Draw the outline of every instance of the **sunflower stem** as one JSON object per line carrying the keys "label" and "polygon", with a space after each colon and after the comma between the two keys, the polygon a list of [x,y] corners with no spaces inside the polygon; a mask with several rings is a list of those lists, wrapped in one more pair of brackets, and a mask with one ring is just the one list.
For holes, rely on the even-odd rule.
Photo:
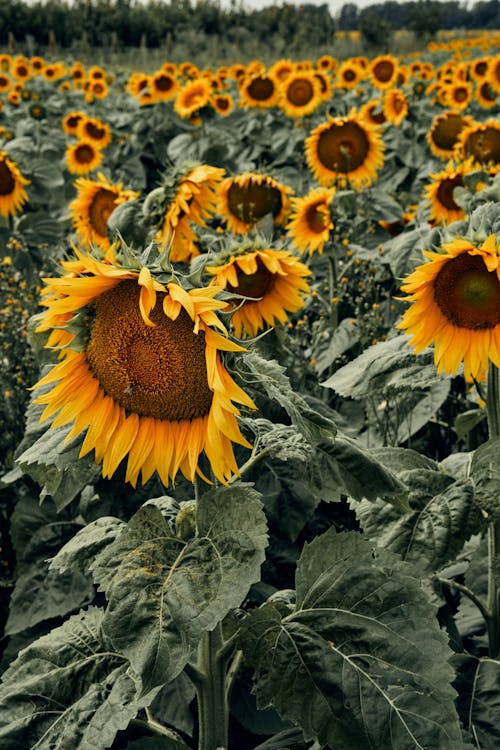
{"label": "sunflower stem", "polygon": [[204,634],[199,650],[198,670],[201,677],[196,686],[198,704],[199,734],[198,750],[217,750],[217,748],[227,748],[228,742],[228,706],[226,688],[226,658],[223,658],[224,651],[223,647],[224,643],[221,623],[219,623],[214,630]]}
{"label": "sunflower stem", "polygon": [[[497,584],[495,572],[496,555],[500,554],[500,521],[497,517],[488,523],[488,594],[487,605],[489,616],[487,620],[487,628],[489,644],[489,653],[491,657],[496,658],[500,651],[500,589]],[[487,406],[489,438],[500,437],[500,381],[498,368],[490,362],[488,377],[487,394]]]}

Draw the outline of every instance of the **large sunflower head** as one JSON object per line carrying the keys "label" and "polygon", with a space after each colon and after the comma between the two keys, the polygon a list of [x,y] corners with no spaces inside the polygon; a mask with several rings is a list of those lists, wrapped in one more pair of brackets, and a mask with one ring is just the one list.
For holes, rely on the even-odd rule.
{"label": "large sunflower head", "polygon": [[253,74],[248,74],[243,78],[239,80],[239,86],[240,106],[247,106],[255,108],[270,108],[278,103],[279,80],[272,74],[263,71]]}
{"label": "large sunflower head", "polygon": [[224,217],[230,231],[236,234],[245,234],[261,220],[265,215],[272,215],[275,225],[281,225],[285,219],[289,209],[291,189],[272,178],[271,176],[252,172],[248,172],[224,179],[220,189],[219,213]]}
{"label": "large sunflower head", "polygon": [[113,184],[100,172],[96,181],[82,177],[76,180],[77,197],[69,204],[69,210],[75,230],[82,245],[88,249],[92,243],[97,245],[104,250],[111,248],[107,233],[107,220],[117,206],[127,201],[138,197],[138,193],[130,190],[124,190],[122,184]]}
{"label": "large sunflower head", "polygon": [[426,137],[430,148],[433,154],[439,158],[448,159],[452,156],[458,141],[459,136],[463,129],[473,124],[473,120],[457,111],[451,110],[440,114],[435,117],[432,122]]}
{"label": "large sunflower head", "polygon": [[335,192],[335,188],[318,188],[310,190],[304,198],[296,197],[291,199],[291,210],[290,219],[286,227],[288,234],[296,248],[303,252],[307,252],[311,255],[315,252],[322,253],[325,244],[328,240],[334,227],[330,208]]}
{"label": "large sunflower head", "polygon": [[464,176],[473,170],[473,164],[471,159],[454,166],[452,162],[448,163],[447,168],[437,173],[429,174],[432,182],[425,187],[425,194],[430,206],[430,221],[435,224],[448,224],[465,218],[465,212],[456,202],[454,198],[454,191],[456,187],[464,187]]}
{"label": "large sunflower head", "polygon": [[369,74],[372,84],[377,88],[382,90],[392,88],[396,83],[398,75],[398,61],[391,54],[385,54],[377,57],[372,60],[369,66]]}
{"label": "large sunflower head", "polygon": [[288,116],[295,118],[303,117],[312,114],[322,101],[322,94],[320,82],[313,70],[309,71],[299,71],[293,72],[281,83],[279,91],[279,102],[280,106]]}
{"label": "large sunflower head", "polygon": [[500,368],[500,248],[496,235],[491,234],[482,244],[459,238],[443,244],[439,252],[424,251],[427,262],[419,266],[405,279],[401,288],[408,294],[407,301],[411,303],[398,326],[410,335],[412,345],[417,353],[434,343],[434,357],[438,371],[451,375],[456,373],[462,361],[464,365],[464,373],[467,380],[481,379],[487,370],[489,359]]}
{"label": "large sunflower head", "polygon": [[220,185],[225,173],[224,169],[195,162],[179,164],[164,176],[163,184],[146,199],[143,209],[147,223],[160,228],[156,238],[163,250],[168,246],[170,260],[177,262],[188,262],[199,253],[196,243],[196,236],[191,227],[191,222],[202,227],[206,226],[206,221],[217,209]]}
{"label": "large sunflower head", "polygon": [[307,162],[316,179],[323,185],[329,186],[337,181],[348,181],[355,190],[375,180],[377,171],[383,164],[384,145],[377,127],[361,120],[353,110],[347,117],[333,118],[315,128],[305,142],[305,149]]}
{"label": "large sunflower head", "polygon": [[99,167],[102,161],[102,152],[92,141],[88,140],[80,140],[76,143],[68,146],[66,152],[66,165],[69,172],[73,174],[84,175],[89,173]]}
{"label": "large sunflower head", "polygon": [[7,217],[17,214],[22,208],[24,204],[28,199],[24,186],[30,183],[24,178],[16,164],[8,156],[5,152],[0,151],[0,216]]}
{"label": "large sunflower head", "polygon": [[135,486],[140,474],[144,484],[156,471],[165,486],[173,482],[179,471],[191,482],[197,473],[204,478],[200,461],[204,453],[215,477],[225,484],[238,470],[232,443],[250,447],[240,431],[236,420],[239,410],[236,403],[254,408],[253,402],[230,376],[223,363],[222,352],[243,350],[230,340],[216,313],[228,304],[216,299],[219,287],[185,289],[168,274],[167,278],[151,273],[152,268],[108,263],[77,251],[77,260],[63,262],[63,276],[45,280],[44,305],[47,309],[39,317],[38,331],[62,330],[67,333],[64,342],[59,338],[60,360],[35,386],[35,402],[46,406],[40,421],[50,421],[50,427],[71,426],[66,435],[66,441],[85,432],[80,457],[95,450],[95,461],[102,464],[103,477],[111,477],[122,462],[126,462],[126,480]]}
{"label": "large sunflower head", "polygon": [[251,241],[245,240],[239,244],[235,243],[219,260],[224,261],[216,265],[208,266],[206,270],[214,276],[214,284],[235,295],[234,303],[235,311],[232,317],[232,323],[235,335],[240,338],[253,337],[267,327],[285,323],[289,314],[300,310],[304,304],[304,298],[309,292],[309,285],[306,278],[311,272],[309,268],[292,255],[291,251],[271,249],[263,241],[257,239]]}
{"label": "large sunflower head", "polygon": [[496,119],[492,118],[483,123],[475,123],[462,130],[458,138],[457,147],[457,152],[463,157],[472,157],[477,164],[486,165],[496,165],[500,163],[500,122]]}
{"label": "large sunflower head", "polygon": [[193,81],[188,81],[177,93],[174,103],[174,111],[182,118],[190,118],[201,109],[209,104],[211,96],[211,88],[210,81],[206,78],[199,78]]}

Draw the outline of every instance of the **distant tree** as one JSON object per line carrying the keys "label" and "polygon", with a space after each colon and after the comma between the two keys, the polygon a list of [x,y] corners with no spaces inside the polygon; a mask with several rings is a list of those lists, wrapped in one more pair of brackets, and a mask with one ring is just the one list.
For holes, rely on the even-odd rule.
{"label": "distant tree", "polygon": [[338,26],[339,30],[347,31],[348,30],[354,30],[358,28],[358,7],[352,3],[348,3],[342,6],[338,19]]}
{"label": "distant tree", "polygon": [[378,15],[367,10],[360,14],[359,30],[363,41],[366,46],[370,48],[377,49],[387,48],[393,33],[393,28],[390,23],[386,21]]}
{"label": "distant tree", "polygon": [[410,11],[408,23],[408,27],[415,35],[417,39],[422,39],[434,36],[440,28],[440,10],[437,3],[432,0],[419,0]]}

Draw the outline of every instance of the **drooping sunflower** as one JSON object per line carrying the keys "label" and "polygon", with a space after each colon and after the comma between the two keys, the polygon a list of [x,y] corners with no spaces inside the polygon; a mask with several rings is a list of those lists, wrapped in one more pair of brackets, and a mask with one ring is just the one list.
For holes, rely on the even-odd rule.
{"label": "drooping sunflower", "polygon": [[266,215],[272,214],[275,225],[280,225],[284,222],[290,206],[289,196],[293,190],[267,175],[251,172],[246,172],[239,175],[226,178],[221,184],[219,202],[219,212],[224,218],[230,231],[236,234],[245,234],[260,220]]}
{"label": "drooping sunflower", "polygon": [[401,288],[408,295],[407,300],[411,304],[397,327],[406,331],[411,337],[411,344],[417,353],[434,343],[434,358],[438,371],[451,375],[455,374],[463,360],[465,377],[469,381],[482,378],[488,367],[489,359],[500,368],[500,249],[496,236],[492,234],[481,244],[477,245],[466,239],[456,239],[443,245],[440,252],[423,251],[428,262],[419,266],[405,279]]}
{"label": "drooping sunflower", "polygon": [[289,117],[297,118],[306,116],[312,114],[317,108],[322,101],[321,88],[320,83],[313,70],[309,71],[297,71],[290,74],[281,84],[279,88],[279,105]]}
{"label": "drooping sunflower", "polygon": [[335,188],[318,188],[310,190],[304,198],[296,197],[291,199],[291,210],[290,219],[286,227],[289,236],[296,248],[303,252],[307,252],[311,255],[315,252],[322,253],[325,244],[328,240],[334,227],[330,208],[335,192]]}
{"label": "drooping sunflower", "polygon": [[500,123],[498,119],[492,118],[485,122],[472,124],[461,131],[458,138],[457,147],[457,151],[462,157],[466,158],[472,156],[476,163],[483,165],[496,165],[500,163]]}
{"label": "drooping sunflower", "polygon": [[247,106],[255,108],[268,108],[276,105],[278,101],[278,80],[270,73],[261,72],[251,75],[247,75],[239,80],[239,86],[240,106]]}
{"label": "drooping sunflower", "polygon": [[76,134],[82,140],[90,140],[97,148],[102,149],[107,147],[111,141],[112,138],[111,129],[108,124],[97,118],[84,117],[78,124]]}
{"label": "drooping sunflower", "polygon": [[465,218],[465,212],[454,200],[454,188],[464,186],[464,176],[473,170],[472,160],[467,160],[458,165],[449,162],[445,169],[437,173],[431,173],[429,176],[432,182],[425,187],[425,195],[430,205],[430,222],[437,224],[448,224]]}
{"label": "drooping sunflower", "polygon": [[240,338],[252,337],[268,326],[275,326],[277,322],[282,324],[286,322],[288,314],[300,310],[304,304],[304,298],[309,292],[309,285],[306,278],[311,272],[309,268],[292,255],[289,251],[272,249],[266,247],[257,241],[251,242],[246,241],[233,251],[228,260],[219,265],[207,267],[207,271],[213,275],[215,284],[224,288],[229,292],[249,298],[243,301],[235,297],[235,311],[232,317],[232,323],[235,335]]}
{"label": "drooping sunflower", "polygon": [[102,151],[90,140],[80,140],[76,143],[68,146],[66,152],[66,166],[69,172],[73,174],[84,175],[89,173],[99,167],[102,161],[103,157]]}
{"label": "drooping sunflower", "polygon": [[432,153],[439,158],[448,159],[452,156],[458,141],[459,136],[462,131],[473,124],[473,119],[457,111],[447,111],[436,116],[433,120],[426,136],[428,144]]}
{"label": "drooping sunflower", "polygon": [[196,244],[197,239],[190,222],[202,227],[206,225],[206,220],[217,210],[219,190],[225,173],[224,169],[198,163],[181,163],[167,177],[163,188],[161,204],[165,207],[161,217],[161,227],[156,239],[161,245],[162,250],[168,247],[170,260],[177,262],[188,262],[200,253]]}
{"label": "drooping sunflower", "polygon": [[348,116],[333,118],[315,128],[305,142],[306,159],[309,167],[320,184],[328,186],[337,181],[348,181],[355,190],[376,180],[377,171],[383,164],[384,145],[378,128],[360,119],[355,111],[351,110]]}
{"label": "drooping sunflower", "polygon": [[385,54],[377,57],[372,60],[368,69],[370,80],[375,87],[382,90],[391,88],[395,85],[398,74],[398,62],[395,57],[389,54]]}
{"label": "drooping sunflower", "polygon": [[408,102],[404,93],[398,89],[390,89],[385,92],[383,105],[383,109],[386,120],[397,126],[399,126],[408,113]]}
{"label": "drooping sunflower", "polygon": [[174,111],[182,118],[190,118],[201,109],[210,103],[211,89],[210,81],[205,78],[198,78],[199,79],[187,83],[178,91],[174,103]]}
{"label": "drooping sunflower", "polygon": [[[232,443],[251,447],[241,433],[236,418],[239,413],[236,403],[254,408],[253,402],[228,374],[221,356],[222,351],[242,351],[241,347],[230,340],[215,312],[228,306],[215,298],[219,287],[191,289],[188,293],[175,281],[164,284],[155,279],[147,267],[127,268],[116,263],[105,263],[78,252],[78,260],[63,263],[65,276],[47,280],[43,304],[48,308],[40,317],[39,331],[49,331],[56,326],[71,332],[60,355],[60,360],[34,387],[44,391],[35,397],[35,403],[46,405],[40,421],[50,420],[50,427],[72,425],[66,441],[85,432],[80,458],[95,450],[95,461],[102,464],[103,477],[111,477],[126,458],[126,480],[135,486],[140,475],[144,484],[156,471],[165,486],[174,481],[179,469],[190,482],[198,474],[206,479],[199,466],[200,456],[204,453],[216,478],[225,484],[238,470]],[[79,344],[75,346],[77,329]]]}
{"label": "drooping sunflower", "polygon": [[92,243],[104,250],[109,249],[110,245],[107,235],[107,220],[115,208],[122,203],[138,197],[138,193],[130,190],[124,190],[122,184],[113,184],[100,172],[96,181],[82,177],[76,180],[75,185],[78,194],[70,203],[68,208],[72,219],[73,226],[83,246],[89,248]]}
{"label": "drooping sunflower", "polygon": [[12,161],[5,152],[0,151],[0,215],[4,217],[17,214],[22,208],[28,197],[24,188],[29,182],[21,173],[15,162]]}

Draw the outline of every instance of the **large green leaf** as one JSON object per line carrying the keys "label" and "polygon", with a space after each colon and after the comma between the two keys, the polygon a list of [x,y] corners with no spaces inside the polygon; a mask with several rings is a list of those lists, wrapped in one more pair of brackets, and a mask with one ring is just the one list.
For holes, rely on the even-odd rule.
{"label": "large green leaf", "polygon": [[496,437],[489,440],[478,448],[473,454],[470,469],[470,476],[474,485],[476,498],[479,505],[485,514],[491,519],[500,519],[500,468],[498,457],[500,446],[500,437]]}
{"label": "large green leaf", "polygon": [[146,696],[142,701],[137,698],[137,685],[131,675],[128,663],[124,657],[114,652],[100,630],[102,615],[100,610],[93,608],[69,619],[66,623],[24,649],[6,672],[0,692],[0,750],[85,750],[103,750],[110,747],[117,732],[126,728],[142,706],[148,705],[153,696]]}
{"label": "large green leaf", "polygon": [[255,668],[255,688],[259,706],[274,705],[282,715],[302,727],[306,735],[339,750],[408,750],[423,749],[456,750],[461,747],[461,732],[454,704],[455,691],[449,686],[454,673],[446,660],[450,655],[445,636],[439,629],[433,608],[416,579],[410,575],[408,566],[391,553],[377,548],[356,533],[338,534],[332,529],[305,547],[297,567],[297,601],[295,611],[290,614],[278,604],[269,603],[250,613],[242,628],[241,645],[248,663]]}
{"label": "large green leaf", "polygon": [[241,484],[225,488],[211,490],[201,496],[197,509],[197,535],[186,542],[176,536],[158,508],[147,504],[139,510],[119,536],[98,555],[92,567],[95,576],[107,595],[109,602],[102,628],[117,650],[127,656],[147,689],[174,679],[182,670],[206,631],[213,629],[229,610],[240,605],[252,584],[258,580],[267,542],[265,517],[258,493],[248,485]]}
{"label": "large green leaf", "polygon": [[454,660],[458,667],[458,677],[456,686],[460,694],[458,706],[464,725],[474,738],[476,747],[481,750],[497,750],[500,746],[500,726],[498,720],[500,709],[500,660],[486,657],[479,658],[469,655],[457,655]]}
{"label": "large green leaf", "polygon": [[90,565],[102,548],[113,541],[123,529],[125,524],[122,520],[112,517],[101,517],[88,524],[63,546],[51,560],[49,569],[61,572],[72,570],[84,572],[89,569]]}

